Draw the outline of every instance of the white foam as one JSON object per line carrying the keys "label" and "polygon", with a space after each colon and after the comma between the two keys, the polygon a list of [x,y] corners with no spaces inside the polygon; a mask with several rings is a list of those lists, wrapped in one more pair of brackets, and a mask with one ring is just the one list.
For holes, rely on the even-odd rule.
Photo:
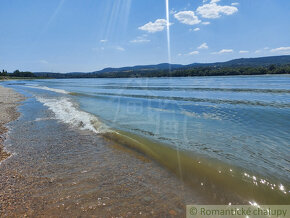
{"label": "white foam", "polygon": [[83,130],[88,130],[92,131],[96,133],[101,133],[108,132],[109,130],[107,126],[99,121],[97,117],[91,114],[84,111],[79,110],[77,106],[73,103],[71,102],[69,98],[64,97],[58,98],[49,98],[37,97],[37,100],[42,103],[50,109],[55,115],[56,119],[60,120],[63,122],[79,128]]}
{"label": "white foam", "polygon": [[45,86],[36,86],[26,85],[26,87],[33,88],[35,88],[45,90],[54,92],[64,94],[68,94],[70,93],[66,91],[61,89],[50,88]]}
{"label": "white foam", "polygon": [[36,117],[35,122],[43,121],[55,119],[53,118],[47,117],[49,118],[37,118]]}

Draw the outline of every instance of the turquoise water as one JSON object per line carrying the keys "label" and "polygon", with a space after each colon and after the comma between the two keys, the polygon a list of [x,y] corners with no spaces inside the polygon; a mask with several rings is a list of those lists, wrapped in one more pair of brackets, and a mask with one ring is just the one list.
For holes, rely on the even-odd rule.
{"label": "turquoise water", "polygon": [[68,124],[91,130],[97,134],[112,131],[112,129],[124,131],[162,143],[175,149],[193,153],[198,156],[219,161],[234,169],[235,167],[239,169],[243,177],[251,179],[254,184],[265,185],[289,196],[290,171],[290,75],[278,76],[239,76],[217,77],[169,78],[139,78],[117,79],[85,79],[33,80],[29,81],[5,82],[7,86],[32,93],[37,99],[55,113],[57,119]]}

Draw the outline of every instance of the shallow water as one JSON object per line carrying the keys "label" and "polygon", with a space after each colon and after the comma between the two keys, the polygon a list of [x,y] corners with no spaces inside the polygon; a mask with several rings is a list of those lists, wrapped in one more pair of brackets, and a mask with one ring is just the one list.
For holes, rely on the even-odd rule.
{"label": "shallow water", "polygon": [[[76,128],[92,132],[96,135],[104,135],[139,151],[146,154],[188,181],[196,189],[203,189],[205,185],[209,195],[214,192],[219,202],[227,203],[236,198],[246,202],[269,203],[289,203],[290,165],[289,159],[290,149],[289,123],[290,117],[290,76],[244,76],[222,77],[169,78],[115,79],[82,79],[21,81],[13,83],[7,82],[10,87],[30,93],[40,102],[49,108],[57,119]],[[187,167],[190,161],[198,163],[198,167]],[[175,157],[164,155],[175,150]],[[221,193],[223,189],[228,193],[225,197]],[[234,186],[228,186],[228,180]]]}
{"label": "shallow water", "polygon": [[18,120],[10,124],[10,135],[4,146],[14,155],[0,164],[0,216],[15,217],[25,216],[34,217],[60,217],[80,217],[121,217],[134,217],[142,215],[148,217],[165,217],[173,213],[181,217],[185,215],[185,205],[195,202],[210,202],[202,194],[193,190],[185,185],[172,174],[159,165],[140,154],[114,143],[110,143],[88,130],[81,130],[62,123],[55,119],[55,115],[40,103],[30,96],[19,109],[22,114]]}

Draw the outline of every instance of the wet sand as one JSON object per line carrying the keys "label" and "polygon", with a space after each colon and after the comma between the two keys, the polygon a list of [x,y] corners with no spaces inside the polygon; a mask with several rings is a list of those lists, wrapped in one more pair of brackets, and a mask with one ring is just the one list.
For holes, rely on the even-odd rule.
{"label": "wet sand", "polygon": [[5,133],[7,132],[7,128],[4,126],[8,123],[16,119],[19,115],[19,114],[16,110],[16,105],[17,107],[19,101],[24,100],[23,96],[18,93],[17,93],[11,89],[0,86],[0,162],[4,160],[10,156],[10,154],[3,150],[3,143],[5,139]]}
{"label": "wet sand", "polygon": [[0,165],[0,216],[17,217],[21,216],[38,217],[148,217],[185,217],[185,204],[204,204],[215,203],[213,199],[204,198],[202,194],[202,188],[197,191],[190,188],[180,180],[172,173],[153,161],[134,151],[108,141],[94,133],[73,128],[54,119],[54,115],[33,98],[29,98],[18,108],[22,115],[19,119],[9,124],[11,130],[4,145],[13,155]]}

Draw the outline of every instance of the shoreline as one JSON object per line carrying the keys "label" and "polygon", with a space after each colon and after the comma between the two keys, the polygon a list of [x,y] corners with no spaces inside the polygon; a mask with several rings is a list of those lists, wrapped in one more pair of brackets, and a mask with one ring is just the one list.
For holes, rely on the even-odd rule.
{"label": "shoreline", "polygon": [[22,95],[9,88],[4,87],[0,85],[0,163],[4,160],[8,158],[11,154],[10,154],[4,150],[4,142],[6,137],[5,136],[8,130],[5,125],[12,121],[16,120],[19,116],[20,115],[17,111],[17,107],[19,104],[19,102],[25,99]]}
{"label": "shoreline", "polygon": [[52,77],[14,77],[0,78],[0,82],[3,81],[32,80],[54,80],[52,79],[60,80],[65,79],[63,80],[76,79],[131,79],[141,79],[164,78],[187,78],[206,77],[243,77],[254,76],[252,77],[259,76],[290,76],[290,73],[282,73],[284,74],[279,73],[279,74],[266,73],[264,74],[242,74],[238,75],[234,74],[222,75],[203,75],[183,76],[152,76],[132,77],[66,77],[62,78]]}
{"label": "shoreline", "polygon": [[[18,122],[13,122],[7,141],[7,149],[15,155],[1,163],[0,172],[0,217],[5,216],[66,216],[70,215],[75,216],[121,216],[126,217],[130,216],[163,217],[172,216],[185,217],[185,205],[195,202],[206,203],[215,201],[202,195],[201,191],[195,190],[185,184],[172,173],[156,162],[133,150],[113,142],[108,142],[102,137],[95,134],[88,130],[82,130],[69,126],[54,119],[54,114],[34,98],[30,98],[18,108],[21,114]],[[14,111],[17,104],[14,102]]]}

